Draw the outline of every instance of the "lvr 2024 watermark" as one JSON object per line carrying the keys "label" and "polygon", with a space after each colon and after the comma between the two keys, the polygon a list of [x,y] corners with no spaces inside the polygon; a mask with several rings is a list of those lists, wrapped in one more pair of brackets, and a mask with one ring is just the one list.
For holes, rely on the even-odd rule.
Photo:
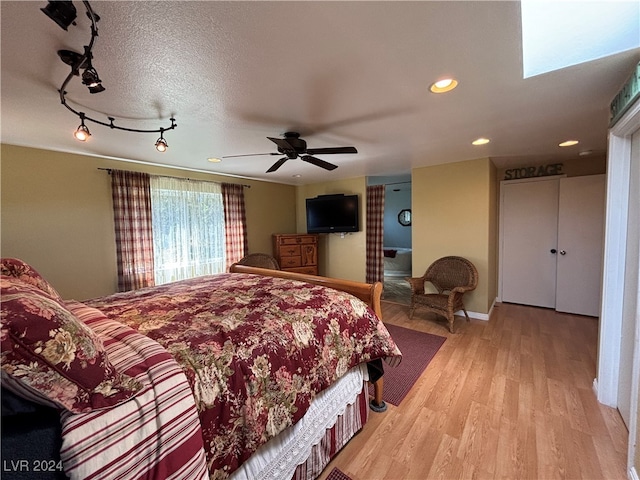
{"label": "lvr 2024 watermark", "polygon": [[43,460],[20,459],[16,460],[2,460],[2,472],[46,472],[63,471],[63,468],[61,460]]}

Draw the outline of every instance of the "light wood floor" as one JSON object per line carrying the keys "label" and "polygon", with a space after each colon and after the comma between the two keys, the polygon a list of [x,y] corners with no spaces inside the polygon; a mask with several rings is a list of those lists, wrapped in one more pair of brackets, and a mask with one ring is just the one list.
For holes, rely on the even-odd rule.
{"label": "light wood floor", "polygon": [[384,322],[448,337],[445,343],[399,407],[390,405],[386,413],[371,413],[369,421],[361,432],[351,440],[319,477],[324,480],[335,465],[354,480],[433,479],[626,479],[626,458],[628,433],[616,409],[603,406],[596,401],[592,388],[596,365],[597,319],[558,313],[550,310],[507,304],[496,305],[490,321],[456,319],[456,334],[449,334],[444,322],[434,322],[431,313],[417,310],[412,321],[408,319],[406,306],[383,302]]}

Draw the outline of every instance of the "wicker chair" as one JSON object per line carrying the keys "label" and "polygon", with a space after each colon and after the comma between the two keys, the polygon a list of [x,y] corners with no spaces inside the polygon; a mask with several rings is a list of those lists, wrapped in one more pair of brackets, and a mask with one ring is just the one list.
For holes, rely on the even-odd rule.
{"label": "wicker chair", "polygon": [[[432,263],[422,277],[412,278],[405,278],[411,285],[411,296],[410,319],[418,306],[426,308],[430,311],[443,316],[447,319],[450,332],[454,333],[454,313],[459,310],[463,311],[468,322],[469,317],[463,303],[463,294],[475,289],[478,281],[478,272],[474,265],[465,258],[454,256],[448,256],[439,259]],[[425,293],[425,282],[430,282],[436,289],[438,293]]]}
{"label": "wicker chair", "polygon": [[280,267],[276,259],[272,256],[267,254],[261,253],[253,253],[247,255],[236,263],[243,265],[256,267],[275,270],[280,270]]}

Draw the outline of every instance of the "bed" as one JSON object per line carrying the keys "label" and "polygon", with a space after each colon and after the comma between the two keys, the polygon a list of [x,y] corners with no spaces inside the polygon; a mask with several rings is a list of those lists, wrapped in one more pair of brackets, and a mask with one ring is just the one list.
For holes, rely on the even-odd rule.
{"label": "bed", "polygon": [[[229,272],[81,302],[62,300],[52,287],[30,267],[15,259],[2,259],[2,384],[18,398],[48,409],[60,418],[60,458],[43,458],[55,479],[63,473],[71,478],[162,478],[169,479],[316,478],[337,451],[365,424],[368,416],[367,364],[381,358],[393,366],[401,361],[400,353],[379,318],[381,286],[234,265]],[[9,464],[12,474],[35,465],[29,462]],[[63,331],[83,338],[73,344],[61,336]]]}

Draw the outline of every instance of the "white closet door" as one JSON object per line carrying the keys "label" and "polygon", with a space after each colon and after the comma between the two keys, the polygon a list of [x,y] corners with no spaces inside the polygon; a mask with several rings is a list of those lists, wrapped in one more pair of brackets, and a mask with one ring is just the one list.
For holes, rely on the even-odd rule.
{"label": "white closet door", "polygon": [[561,178],[560,183],[558,225],[558,244],[556,306],[557,311],[590,316],[599,316],[600,308],[604,231],[605,187],[605,175],[592,175],[588,176]]}
{"label": "white closet door", "polygon": [[553,253],[557,248],[558,202],[559,178],[501,184],[502,199],[501,203],[502,215],[502,259],[501,263],[502,301],[543,307],[554,308],[556,303],[556,270],[557,254]]}

